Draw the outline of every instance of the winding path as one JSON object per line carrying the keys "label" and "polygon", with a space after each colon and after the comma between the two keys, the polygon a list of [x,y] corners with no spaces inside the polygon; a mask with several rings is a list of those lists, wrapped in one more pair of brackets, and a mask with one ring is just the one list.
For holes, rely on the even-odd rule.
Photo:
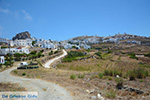
{"label": "winding path", "polygon": [[50,68],[50,65],[55,61],[67,55],[67,53],[63,48],[63,54],[50,60],[46,63],[45,63],[44,67],[46,68]]}
{"label": "winding path", "polygon": [[[5,82],[18,83],[21,87],[25,87],[28,91],[37,91],[38,93],[38,99],[41,100],[72,100],[72,96],[67,92],[67,90],[54,83],[48,82],[43,80],[37,79],[31,79],[19,77],[14,76],[10,74],[11,71],[17,68],[18,67],[15,67],[11,68],[5,71],[1,72],[0,73],[0,82],[4,82],[5,84]],[[58,57],[53,59],[52,60],[53,61],[49,61],[48,65],[51,62],[51,63],[55,60],[54,59],[56,59],[56,60],[60,58],[62,57],[62,55]]]}

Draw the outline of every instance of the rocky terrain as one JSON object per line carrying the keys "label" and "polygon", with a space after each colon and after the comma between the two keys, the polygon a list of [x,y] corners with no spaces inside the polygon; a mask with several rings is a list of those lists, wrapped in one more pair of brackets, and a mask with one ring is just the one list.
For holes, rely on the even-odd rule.
{"label": "rocky terrain", "polygon": [[16,34],[16,36],[11,39],[13,40],[20,39],[24,39],[31,38],[31,34],[27,31],[26,31],[24,32],[23,32]]}

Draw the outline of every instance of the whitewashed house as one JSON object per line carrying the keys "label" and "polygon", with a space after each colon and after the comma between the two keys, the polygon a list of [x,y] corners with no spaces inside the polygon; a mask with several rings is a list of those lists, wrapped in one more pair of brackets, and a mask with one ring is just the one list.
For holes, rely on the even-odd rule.
{"label": "whitewashed house", "polygon": [[13,41],[6,38],[0,38],[0,42],[6,43],[9,44],[10,42],[10,46],[14,46],[14,42]]}
{"label": "whitewashed house", "polygon": [[5,55],[10,52],[10,54],[20,53],[24,53],[29,54],[30,53],[29,49],[23,49],[25,48],[20,49],[14,48],[10,48],[10,51],[9,48],[3,48],[5,49],[0,49],[0,55]]}
{"label": "whitewashed house", "polygon": [[47,40],[36,38],[32,38],[33,41],[36,41],[35,47],[36,46],[44,48],[48,48],[55,49],[56,47],[56,45],[49,40]]}
{"label": "whitewashed house", "polygon": [[14,45],[17,46],[32,46],[32,40],[29,38],[25,39],[21,39],[17,40],[19,39],[14,40]]}

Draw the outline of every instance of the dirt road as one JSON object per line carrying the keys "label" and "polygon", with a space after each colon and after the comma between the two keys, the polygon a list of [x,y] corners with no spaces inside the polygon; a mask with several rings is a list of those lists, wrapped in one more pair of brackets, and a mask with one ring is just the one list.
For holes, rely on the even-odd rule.
{"label": "dirt road", "polygon": [[45,63],[44,67],[46,68],[50,68],[50,65],[55,61],[67,55],[67,53],[63,48],[63,54],[50,60],[46,63]]}
{"label": "dirt road", "polygon": [[[21,87],[25,87],[28,91],[37,91],[39,95],[37,96],[39,96],[39,100],[72,100],[72,96],[67,92],[67,90],[54,83],[48,82],[43,80],[37,79],[31,79],[19,77],[14,76],[10,74],[11,71],[17,68],[18,67],[14,67],[12,68],[11,68],[5,71],[1,72],[0,73],[0,82],[4,82],[5,84],[5,82],[18,83]],[[57,59],[59,58],[58,56]],[[54,61],[49,61],[52,62]],[[55,57],[54,59],[56,59]]]}

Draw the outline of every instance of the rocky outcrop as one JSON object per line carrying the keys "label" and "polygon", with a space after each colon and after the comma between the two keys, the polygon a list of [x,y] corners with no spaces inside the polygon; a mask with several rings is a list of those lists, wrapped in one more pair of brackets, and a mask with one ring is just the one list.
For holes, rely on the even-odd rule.
{"label": "rocky outcrop", "polygon": [[11,39],[14,40],[19,39],[17,40],[22,39],[24,39],[31,38],[31,34],[27,31],[23,32],[16,34],[16,36]]}

